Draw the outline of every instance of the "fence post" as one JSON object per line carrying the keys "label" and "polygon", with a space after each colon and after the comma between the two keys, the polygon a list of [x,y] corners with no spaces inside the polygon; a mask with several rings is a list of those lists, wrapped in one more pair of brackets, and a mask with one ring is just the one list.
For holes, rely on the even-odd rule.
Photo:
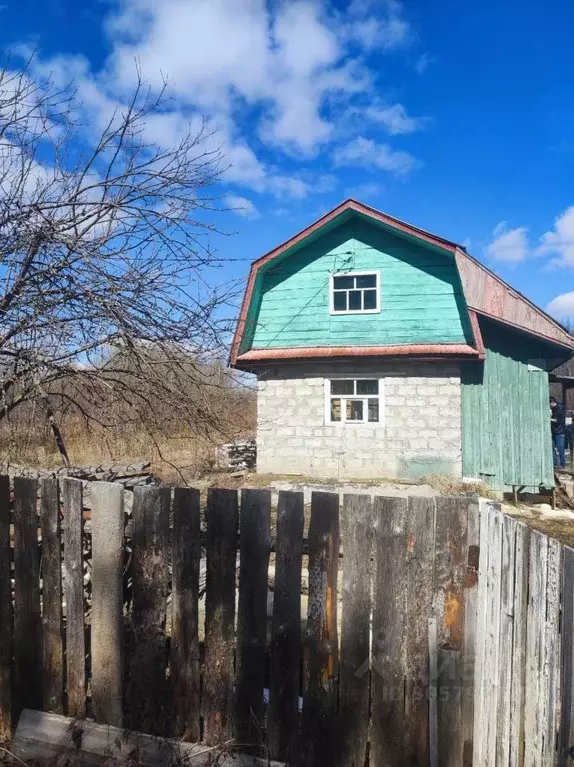
{"label": "fence post", "polygon": [[96,482],[91,485],[92,513],[92,597],[91,620],[91,673],[93,716],[97,722],[121,727],[123,716],[123,591],[124,523],[124,491],[122,486],[114,483]]}

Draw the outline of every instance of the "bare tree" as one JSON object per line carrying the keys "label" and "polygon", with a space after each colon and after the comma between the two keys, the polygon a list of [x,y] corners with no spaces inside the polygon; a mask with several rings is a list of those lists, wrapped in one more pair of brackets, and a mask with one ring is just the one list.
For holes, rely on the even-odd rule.
{"label": "bare tree", "polygon": [[54,415],[54,402],[75,408],[88,421],[105,421],[103,404],[113,403],[115,412],[123,420],[148,418],[150,409],[163,402],[166,421],[198,427],[214,423],[208,398],[199,395],[197,384],[206,369],[193,360],[211,359],[222,344],[229,290],[209,288],[203,273],[214,261],[207,236],[217,230],[211,220],[217,207],[216,186],[222,170],[222,155],[204,128],[189,133],[169,149],[148,140],[148,123],[164,107],[165,91],[154,97],[139,79],[129,103],[119,106],[95,137],[93,126],[86,125],[72,86],[61,89],[31,76],[31,68],[16,71],[7,60],[0,67],[0,421],[9,419],[16,408],[30,402],[50,420],[65,463],[68,456]]}

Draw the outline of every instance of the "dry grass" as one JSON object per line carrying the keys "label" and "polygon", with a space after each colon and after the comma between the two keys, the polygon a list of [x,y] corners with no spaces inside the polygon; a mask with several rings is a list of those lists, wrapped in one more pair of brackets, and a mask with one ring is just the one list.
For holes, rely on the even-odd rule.
{"label": "dry grass", "polygon": [[424,484],[428,485],[442,495],[478,495],[484,498],[490,498],[494,499],[498,496],[485,484],[480,482],[476,483],[465,483],[444,475],[436,474],[430,474],[423,477],[419,480],[419,484]]}

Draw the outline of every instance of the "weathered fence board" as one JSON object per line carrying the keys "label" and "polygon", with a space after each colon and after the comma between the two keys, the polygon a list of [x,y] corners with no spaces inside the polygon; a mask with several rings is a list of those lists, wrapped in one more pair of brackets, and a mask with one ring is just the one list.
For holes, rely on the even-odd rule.
{"label": "weathered fence board", "polygon": [[337,585],[339,550],[339,495],[331,493],[313,492],[309,533],[309,590],[307,624],[304,648],[304,682],[302,762],[310,767],[327,767],[333,764],[336,747],[337,676],[338,671],[337,602]]}
{"label": "weathered fence board", "polygon": [[168,590],[168,549],[170,494],[170,488],[136,487],[134,491],[132,544],[133,550],[133,596],[132,621],[134,644],[127,695],[129,712],[128,718],[131,728],[152,734],[164,734],[171,718],[167,697],[166,678],[166,601]]}
{"label": "weathered fence board", "polygon": [[344,544],[343,573],[343,607],[339,687],[339,721],[338,725],[339,743],[336,763],[342,767],[363,767],[366,758],[368,737],[370,677],[369,658],[371,601],[371,562],[373,531],[372,500],[367,496],[345,495],[341,521],[342,537]]}
{"label": "weathered fence board", "polygon": [[45,709],[58,714],[63,714],[64,670],[62,619],[62,578],[60,510],[58,481],[54,479],[43,479],[40,483],[41,504],[40,509],[40,517],[42,541],[41,571],[42,585],[42,626],[43,672],[42,682],[43,690],[43,705]]}
{"label": "weathered fence board", "polygon": [[553,539],[548,539],[548,563],[545,625],[544,687],[542,692],[545,702],[545,729],[543,733],[543,767],[554,767],[555,763],[557,738],[557,709],[559,705],[560,682],[559,665],[560,598],[562,554],[560,543]]}
{"label": "weathered fence board", "polygon": [[517,524],[515,532],[515,564],[512,651],[512,676],[511,687],[512,693],[510,715],[510,748],[509,767],[522,767],[524,758],[524,723],[526,656],[526,641],[528,598],[528,585],[530,538],[530,530],[524,524]]}
{"label": "weathered fence board", "polygon": [[559,743],[560,752],[559,757],[559,767],[567,767],[569,758],[568,752],[574,745],[574,686],[573,682],[574,672],[574,549],[564,546],[563,555],[562,592],[562,641],[561,664],[561,678],[562,698],[561,723]]}
{"label": "weathered fence board", "polygon": [[485,574],[487,579],[486,610],[484,616],[486,627],[486,650],[484,661],[483,677],[486,683],[484,687],[485,703],[482,725],[485,731],[485,737],[483,743],[483,764],[488,765],[496,763],[497,716],[498,706],[500,631],[500,590],[502,566],[502,515],[497,511],[491,511],[488,520],[488,530],[486,544],[488,548],[488,566]]}
{"label": "weathered fence board", "polygon": [[469,504],[468,511],[467,538],[467,555],[464,594],[464,629],[462,671],[463,685],[461,706],[462,722],[462,736],[463,750],[462,761],[463,767],[472,767],[474,755],[474,700],[475,690],[474,667],[476,654],[478,594],[480,521],[479,502],[474,501]]}
{"label": "weathered fence board", "polygon": [[173,688],[174,710],[174,735],[186,741],[200,741],[200,659],[198,625],[199,576],[201,551],[200,542],[200,499],[198,491],[190,488],[175,488],[174,494],[173,562],[172,587],[171,675]]}
{"label": "weathered fence board", "polygon": [[34,479],[15,477],[14,482],[14,572],[15,585],[14,598],[14,655],[15,689],[18,714],[22,708],[32,706],[40,709],[42,703],[42,684],[41,629],[39,566],[38,528],[37,504],[38,482]]}
{"label": "weathered fence board", "polygon": [[290,759],[295,756],[295,745],[297,729],[299,688],[299,672],[301,645],[301,573],[304,518],[304,497],[302,492],[279,492],[277,516],[277,538],[272,628],[272,649],[270,683],[270,694],[267,731],[271,756],[277,759]]}
{"label": "weathered fence board", "polygon": [[498,644],[499,644],[498,700],[497,704],[496,763],[506,765],[510,762],[510,723],[512,668],[512,640],[514,624],[515,539],[517,523],[509,517],[501,516],[501,559],[500,582],[500,616]]}
{"label": "weathered fence board", "polygon": [[62,482],[62,489],[64,544],[64,591],[66,606],[66,667],[67,709],[70,716],[82,718],[85,714],[86,671],[85,666],[84,591],[83,570],[83,520],[82,483],[78,480],[66,478]]}
{"label": "weathered fence board", "polygon": [[12,705],[12,679],[13,625],[12,602],[11,568],[10,529],[10,492],[9,477],[0,475],[0,743],[8,741],[11,733]]}
{"label": "weathered fence board", "polygon": [[267,490],[246,490],[241,492],[240,531],[240,563],[237,638],[236,694],[234,722],[235,736],[239,742],[249,744],[260,744],[263,738],[263,698],[265,683],[265,657],[267,634],[267,607],[270,542],[270,527],[271,493]]}
{"label": "weathered fence board", "polygon": [[407,552],[407,523],[408,501],[401,498],[374,498],[374,555],[375,559],[372,658],[372,754],[374,767],[398,767],[404,764],[404,737],[405,733],[404,704],[406,612]]}
{"label": "weathered fence board", "polygon": [[124,669],[123,646],[123,577],[124,555],[124,521],[123,490],[115,483],[95,482],[91,487],[92,517],[92,597],[91,620],[91,676],[93,717],[97,722],[121,727],[123,720],[123,675]]}
{"label": "weathered fence board", "polygon": [[429,725],[428,704],[429,671],[428,654],[428,622],[432,611],[435,540],[435,521],[436,507],[434,499],[413,497],[409,501],[407,524],[407,614],[405,704],[405,765],[429,764],[429,746],[428,729]]}
{"label": "weathered fence board", "polygon": [[219,744],[226,741],[232,734],[232,706],[236,567],[236,543],[238,527],[238,504],[236,491],[210,489],[208,493],[207,512],[207,539],[206,546],[207,562],[204,687],[203,691],[204,739],[208,744]]}

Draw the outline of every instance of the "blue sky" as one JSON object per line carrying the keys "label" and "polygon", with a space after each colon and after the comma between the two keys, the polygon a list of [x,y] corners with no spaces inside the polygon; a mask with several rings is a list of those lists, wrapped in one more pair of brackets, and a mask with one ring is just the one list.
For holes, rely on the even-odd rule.
{"label": "blue sky", "polygon": [[163,113],[150,129],[163,142],[175,141],[188,122],[203,114],[215,129],[232,166],[226,176],[224,190],[237,212],[227,214],[222,226],[238,234],[216,242],[222,257],[237,258],[218,273],[218,280],[243,277],[250,262],[350,196],[460,243],[541,306],[564,318],[574,315],[574,3],[518,3],[514,0],[429,1],[369,0],[290,0],[271,2],[257,0],[0,0],[0,45],[5,51],[23,43],[38,46],[40,66],[63,80],[75,75],[80,95],[98,121],[128,93],[134,77],[136,57],[145,78],[156,88],[163,74],[169,76],[174,99],[169,113]]}

